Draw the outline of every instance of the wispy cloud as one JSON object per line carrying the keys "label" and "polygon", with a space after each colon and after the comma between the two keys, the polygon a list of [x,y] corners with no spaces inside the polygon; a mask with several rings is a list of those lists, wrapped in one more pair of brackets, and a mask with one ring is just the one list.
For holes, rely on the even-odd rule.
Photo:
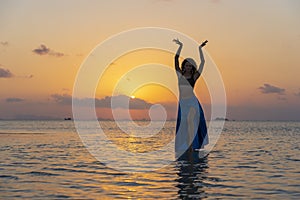
{"label": "wispy cloud", "polygon": [[285,95],[285,90],[284,88],[280,88],[266,83],[267,84],[263,84],[265,85],[258,88],[263,94],[271,94],[273,93],[281,95]]}
{"label": "wispy cloud", "polygon": [[1,41],[0,44],[3,46],[8,46],[10,44],[6,41]]}
{"label": "wispy cloud", "polygon": [[65,56],[65,54],[60,52],[58,52],[50,51],[49,55],[51,56],[60,57]]}
{"label": "wispy cloud", "polygon": [[298,93],[294,93],[295,96],[300,97],[300,88]]}
{"label": "wispy cloud", "polygon": [[66,56],[64,55],[66,54],[52,50],[45,45],[43,44],[42,44],[37,48],[32,50],[35,54],[42,55],[48,55],[58,57]]}
{"label": "wispy cloud", "polygon": [[61,105],[71,105],[72,103],[72,96],[68,94],[52,94],[51,97],[55,102]]}
{"label": "wispy cloud", "polygon": [[[30,79],[34,77],[35,76],[31,74],[29,75],[16,75],[12,73],[9,69],[1,68],[0,69],[0,78],[21,78]],[[0,67],[4,65],[0,64]]]}
{"label": "wispy cloud", "polygon": [[14,76],[10,71],[10,70],[2,68],[0,68],[0,78],[10,78]]}
{"label": "wispy cloud", "polygon": [[11,98],[7,98],[4,100],[8,103],[16,103],[25,101],[25,100],[21,98],[9,97]]}
{"label": "wispy cloud", "polygon": [[278,96],[277,100],[278,99],[280,101],[287,101],[287,98],[283,96]]}
{"label": "wispy cloud", "polygon": [[27,79],[31,79],[35,76],[32,74],[28,75],[24,75],[16,76],[16,78],[22,78]]}
{"label": "wispy cloud", "polygon": [[30,79],[34,77],[34,75],[32,74],[24,77]]}
{"label": "wispy cloud", "polygon": [[[95,103],[95,106],[99,108],[120,108],[141,109],[149,109],[152,104],[145,101],[145,100],[137,98],[131,98],[125,95],[120,95],[116,96],[112,96],[114,97],[108,96],[100,99],[96,98],[97,99],[89,98],[85,98],[81,99],[75,98],[73,100],[78,103],[78,104],[83,106],[86,105],[90,105],[91,103]],[[72,104],[72,96],[68,94],[54,94],[50,96],[55,102],[61,105],[70,105]],[[114,103],[114,105],[111,105],[112,100]]]}

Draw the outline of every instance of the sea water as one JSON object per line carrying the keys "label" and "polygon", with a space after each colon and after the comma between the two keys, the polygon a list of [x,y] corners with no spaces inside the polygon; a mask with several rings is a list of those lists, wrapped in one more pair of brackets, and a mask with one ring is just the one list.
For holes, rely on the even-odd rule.
{"label": "sea water", "polygon": [[[181,161],[174,161],[159,170],[141,173],[130,173],[117,170],[107,166],[100,160],[95,159],[83,144],[76,130],[72,121],[0,121],[0,199],[7,199],[96,199],[198,199],[230,199],[234,198],[243,199],[300,199],[300,122],[246,121],[230,121],[226,122],[219,140],[207,157],[197,162]],[[111,121],[99,122],[113,141],[123,149],[128,150],[134,145],[137,152],[146,148],[144,143],[129,140]],[[167,121],[163,130],[163,134],[147,143],[148,151],[152,148],[159,148],[161,141],[173,139],[175,132],[175,121]],[[140,121],[140,125],[149,123]],[[108,155],[119,159],[116,155]]]}

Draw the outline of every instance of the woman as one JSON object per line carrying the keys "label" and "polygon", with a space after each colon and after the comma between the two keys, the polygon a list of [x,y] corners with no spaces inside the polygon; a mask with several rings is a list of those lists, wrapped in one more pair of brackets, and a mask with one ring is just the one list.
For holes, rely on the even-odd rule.
{"label": "woman", "polygon": [[199,47],[200,58],[201,62],[197,71],[196,66],[196,62],[190,58],[186,58],[182,63],[180,69],[179,64],[179,59],[181,50],[184,44],[177,39],[173,39],[174,42],[179,45],[179,47],[175,56],[175,68],[177,73],[179,88],[179,104],[177,122],[176,129],[175,150],[177,155],[181,155],[189,150],[189,152],[201,149],[204,145],[208,144],[208,140],[206,123],[204,115],[203,110],[197,98],[194,93],[194,87],[196,82],[200,76],[203,70],[204,62],[205,64],[204,56],[202,51],[202,47],[204,47],[208,41],[203,42]]}

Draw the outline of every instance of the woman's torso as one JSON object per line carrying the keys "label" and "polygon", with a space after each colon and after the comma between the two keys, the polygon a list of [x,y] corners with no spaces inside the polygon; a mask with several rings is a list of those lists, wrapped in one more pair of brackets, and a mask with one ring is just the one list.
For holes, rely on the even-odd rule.
{"label": "woman's torso", "polygon": [[194,96],[194,91],[193,91],[195,83],[195,81],[193,77],[186,77],[180,74],[178,76],[178,81],[179,89],[180,99],[182,99],[189,98]]}

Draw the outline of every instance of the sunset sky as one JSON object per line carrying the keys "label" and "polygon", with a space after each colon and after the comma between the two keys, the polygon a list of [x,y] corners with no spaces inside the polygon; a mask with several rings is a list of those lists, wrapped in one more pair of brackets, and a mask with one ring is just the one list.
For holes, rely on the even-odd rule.
{"label": "sunset sky", "polygon": [[[239,120],[300,120],[300,20],[300,1],[296,0],[145,0],[112,0],[108,1],[64,0],[41,1],[37,0],[1,0],[0,6],[0,119],[7,119],[60,118],[72,116],[71,98],[76,75],[81,65],[95,47],[108,38],[123,31],[143,27],[159,27],[172,29],[190,36],[199,43],[206,39],[209,41],[205,49],[219,68],[223,79],[227,97],[227,118]],[[112,89],[124,73],[139,65],[150,63],[160,63],[173,68],[173,53],[151,50],[144,50],[127,54],[114,61],[108,69],[107,76],[100,80],[96,95],[96,104],[99,118],[110,118],[110,113],[107,102],[112,94]],[[138,119],[147,118],[149,106],[160,103],[170,109],[171,118],[175,116],[176,98],[170,91],[155,85],[144,87],[132,94],[126,91],[126,84],[119,94],[119,98],[132,95],[132,117]],[[210,107],[210,97],[204,81],[200,79],[196,86],[197,94],[208,114]],[[174,43],[174,54],[178,48]],[[140,77],[147,76],[141,72]],[[124,112],[120,106],[119,111]],[[169,44],[172,45],[172,37]]]}

